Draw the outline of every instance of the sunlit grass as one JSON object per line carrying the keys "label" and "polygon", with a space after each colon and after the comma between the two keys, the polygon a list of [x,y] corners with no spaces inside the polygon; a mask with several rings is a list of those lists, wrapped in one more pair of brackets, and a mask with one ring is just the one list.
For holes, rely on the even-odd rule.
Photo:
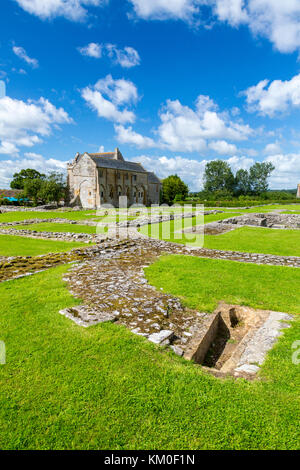
{"label": "sunlit grass", "polygon": [[[67,267],[59,267],[30,277],[1,284],[0,339],[6,343],[7,363],[0,367],[0,449],[7,449],[176,449],[297,449],[299,445],[299,369],[291,360],[291,346],[300,336],[300,322],[296,322],[284,335],[269,356],[263,368],[263,380],[250,383],[243,380],[235,381],[229,379],[221,381],[202,371],[200,367],[165,351],[117,324],[105,324],[85,329],[58,314],[59,310],[76,304],[61,279]],[[237,289],[236,285],[246,273],[248,291],[254,291],[259,278],[263,276],[264,270],[252,272],[246,264],[243,272],[231,270],[216,270],[213,263],[203,270],[203,264],[196,267],[172,263],[160,272],[161,286],[165,286],[169,275],[172,282],[176,277],[180,288],[184,275],[188,277],[189,287],[186,294],[194,305],[193,296],[201,289],[204,300],[200,305],[206,305],[211,296],[216,299],[223,273],[227,272],[224,282]],[[256,292],[256,303],[271,306],[276,305],[272,284]],[[291,279],[290,292],[294,289],[299,270],[291,270],[290,276],[278,267],[277,281],[285,280],[284,289]],[[211,271],[216,278],[215,290],[204,292],[205,281],[211,277]],[[192,293],[193,280],[199,280]]]}
{"label": "sunlit grass", "polygon": [[54,252],[63,252],[68,251],[76,247],[85,246],[85,244],[74,242],[57,241],[49,240],[45,240],[35,239],[18,236],[0,235],[0,256],[35,256],[49,253]]}
{"label": "sunlit grass", "polygon": [[242,227],[233,231],[218,235],[206,235],[204,239],[204,246],[207,248],[255,253],[261,253],[285,256],[300,256],[300,230],[279,230],[268,228]]}

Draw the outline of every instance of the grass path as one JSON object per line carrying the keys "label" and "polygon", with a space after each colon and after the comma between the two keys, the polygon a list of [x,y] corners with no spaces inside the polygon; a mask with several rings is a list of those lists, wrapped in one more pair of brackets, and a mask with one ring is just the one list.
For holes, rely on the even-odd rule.
{"label": "grass path", "polygon": [[[0,448],[5,449],[243,449],[299,449],[299,390],[300,380],[299,367],[291,363],[291,344],[300,337],[300,322],[295,322],[292,328],[288,329],[268,358],[263,370],[265,380],[249,383],[241,379],[235,382],[231,379],[221,381],[203,372],[201,368],[161,349],[115,324],[100,325],[86,329],[78,326],[58,313],[59,310],[75,303],[61,280],[66,266],[52,269],[34,276],[1,284],[0,339],[6,342],[7,364],[0,366]],[[268,297],[260,297],[261,293],[257,291],[257,302],[268,302]],[[197,276],[206,276],[205,272],[198,271]]]}

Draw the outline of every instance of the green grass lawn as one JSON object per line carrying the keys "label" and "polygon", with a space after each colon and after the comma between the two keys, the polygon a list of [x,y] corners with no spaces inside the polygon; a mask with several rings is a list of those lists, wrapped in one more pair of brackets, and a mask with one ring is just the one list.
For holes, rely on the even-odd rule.
{"label": "green grass lawn", "polygon": [[203,311],[213,312],[220,300],[235,304],[246,305],[251,307],[300,314],[300,269],[295,268],[257,265],[224,260],[216,260],[187,256],[162,256],[160,260],[146,269],[147,278],[151,284],[185,300],[190,307]]}
{"label": "green grass lawn", "polygon": [[286,211],[282,213],[285,214],[296,214],[296,215],[300,214],[300,211],[292,210],[290,211]]}
{"label": "green grass lawn", "polygon": [[54,241],[52,240],[45,240],[33,239],[24,237],[5,235],[0,235],[0,256],[35,256],[49,253],[54,252],[64,252],[81,246],[85,246],[85,244],[76,242]]}
{"label": "green grass lawn", "polygon": [[[299,449],[299,392],[300,380],[299,367],[291,363],[292,343],[300,338],[300,321],[294,322],[270,353],[263,367],[263,381],[247,382],[242,379],[235,381],[231,379],[219,380],[202,371],[199,367],[157,347],[146,340],[115,324],[105,324],[85,329],[58,314],[59,310],[76,303],[60,279],[66,269],[65,265],[25,278],[1,284],[0,339],[6,343],[7,357],[6,365],[0,365],[0,449],[254,449]],[[299,307],[299,270],[274,268],[274,285],[268,283],[256,292],[256,303],[278,305],[287,300],[286,309],[293,303],[290,294],[294,287]],[[215,278],[215,268],[202,269],[205,260],[195,260],[199,262],[197,269],[180,261],[177,265],[177,281],[184,288],[182,277],[185,271],[192,280],[203,279],[194,288],[206,286],[212,271],[216,283],[213,289],[203,294],[203,306],[220,294],[220,277]],[[252,277],[252,266],[242,265],[249,284],[248,291],[255,290],[266,271],[259,266]],[[242,271],[229,269],[225,281],[234,287],[233,297]],[[166,259],[148,271],[149,276],[160,265],[162,285],[166,286],[168,274],[164,270]],[[175,261],[170,260],[171,279],[175,277]],[[193,295],[189,281],[187,296]],[[279,293],[280,281],[284,281],[283,288]],[[226,269],[219,269],[221,275]]]}
{"label": "green grass lawn", "polygon": [[[18,230],[34,230],[40,232],[65,232],[78,233],[95,234],[97,229],[97,233],[104,233],[104,227],[100,227],[83,225],[56,223],[39,223],[41,224],[19,225],[12,227]],[[11,227],[4,226],[2,227],[0,226],[1,229],[10,229]]]}
{"label": "green grass lawn", "polygon": [[204,238],[204,247],[209,248],[223,250],[228,250],[245,252],[260,253],[287,256],[300,256],[300,230],[278,230],[266,228],[246,227],[242,227],[233,231],[218,235],[206,235]]}
{"label": "green grass lawn", "polygon": [[300,205],[296,203],[296,204],[285,205],[283,204],[266,205],[261,207],[254,207],[250,209],[241,210],[243,211],[241,212],[248,213],[254,213],[252,212],[258,213],[271,212],[275,210],[288,210],[286,211],[300,209]]}

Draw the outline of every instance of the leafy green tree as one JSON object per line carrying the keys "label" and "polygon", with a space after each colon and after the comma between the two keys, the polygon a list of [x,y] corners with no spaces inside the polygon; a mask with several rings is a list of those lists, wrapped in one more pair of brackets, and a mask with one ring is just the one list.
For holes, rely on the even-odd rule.
{"label": "leafy green tree", "polygon": [[54,202],[58,203],[62,199],[66,197],[67,191],[67,186],[64,177],[64,175],[56,172],[53,172],[43,178],[28,179],[24,181],[23,197],[26,198],[31,199],[35,205],[40,203],[42,204]]}
{"label": "leafy green tree", "polygon": [[25,185],[26,180],[33,180],[40,179],[42,180],[46,178],[46,175],[39,172],[33,169],[22,169],[19,173],[15,173],[13,176],[13,180],[11,182],[10,186],[12,189],[16,189],[23,190]]}
{"label": "leafy green tree", "polygon": [[39,198],[45,203],[55,202],[58,204],[60,200],[65,198],[67,193],[67,186],[62,173],[52,172],[46,179],[42,184],[40,190],[38,194]]}
{"label": "leafy green tree", "polygon": [[252,193],[256,195],[260,195],[262,193],[267,191],[269,187],[268,180],[271,174],[275,170],[275,166],[270,162],[265,162],[261,163],[257,162],[250,168],[249,173],[249,177],[251,188]]}
{"label": "leafy green tree", "polygon": [[29,179],[25,180],[24,185],[23,194],[24,198],[27,198],[33,201],[34,205],[37,205],[40,199],[39,194],[41,190],[43,183],[43,179],[39,178],[35,178],[37,179]]}
{"label": "leafy green tree", "polygon": [[179,195],[181,200],[185,200],[188,195],[189,190],[187,185],[183,182],[179,176],[175,174],[168,177],[164,179],[162,183],[163,191],[163,202],[168,204],[172,204],[177,196],[177,201]]}
{"label": "leafy green tree", "polygon": [[234,190],[234,186],[235,180],[230,165],[226,162],[222,160],[216,160],[210,162],[206,164],[204,175],[204,190],[211,192],[227,190],[227,191],[231,192]]}
{"label": "leafy green tree", "polygon": [[234,191],[236,195],[247,195],[251,193],[251,187],[250,176],[248,171],[243,169],[241,169],[237,171],[235,178],[235,186]]}

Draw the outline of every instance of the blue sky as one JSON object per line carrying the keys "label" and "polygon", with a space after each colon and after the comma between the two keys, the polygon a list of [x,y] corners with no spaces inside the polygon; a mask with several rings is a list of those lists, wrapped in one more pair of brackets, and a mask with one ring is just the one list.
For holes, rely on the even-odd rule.
{"label": "blue sky", "polygon": [[272,161],[277,169],[270,180],[272,188],[295,188],[300,181],[300,0],[163,0],[2,0],[0,8],[0,178],[0,187],[7,188],[14,172],[27,166],[43,171],[60,170],[79,152],[110,151],[118,145],[126,159],[141,162],[148,169],[163,177],[176,172],[188,183],[191,190],[201,190],[203,172],[206,162],[218,158],[227,160],[234,170],[248,167],[256,161]]}

